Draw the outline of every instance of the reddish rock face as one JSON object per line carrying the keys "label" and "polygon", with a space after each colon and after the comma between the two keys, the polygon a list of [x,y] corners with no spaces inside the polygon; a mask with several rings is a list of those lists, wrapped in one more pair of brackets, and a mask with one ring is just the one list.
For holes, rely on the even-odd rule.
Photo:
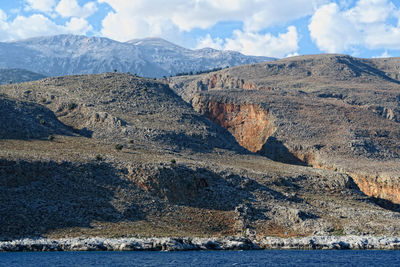
{"label": "reddish rock face", "polygon": [[400,204],[400,188],[399,184],[394,183],[395,179],[388,177],[382,176],[369,176],[354,174],[350,176],[352,176],[355,182],[358,186],[366,195],[382,199],[388,200],[396,204]]}
{"label": "reddish rock face", "polygon": [[206,116],[211,120],[228,130],[235,138],[240,145],[253,152],[256,152],[262,149],[262,147],[270,136],[274,133],[276,129],[273,124],[273,120],[266,110],[256,105],[248,104],[237,104],[213,102],[206,103],[199,103],[196,107],[197,111],[198,111]]}

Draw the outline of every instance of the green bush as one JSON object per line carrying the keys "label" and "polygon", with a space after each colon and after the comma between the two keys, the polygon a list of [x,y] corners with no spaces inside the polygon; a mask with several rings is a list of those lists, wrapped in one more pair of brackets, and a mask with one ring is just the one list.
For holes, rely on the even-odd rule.
{"label": "green bush", "polygon": [[123,146],[124,145],[118,144],[116,144],[115,147],[116,150],[122,150]]}
{"label": "green bush", "polygon": [[40,124],[44,125],[46,123],[44,119],[40,119]]}
{"label": "green bush", "polygon": [[102,155],[97,154],[95,158],[97,161],[101,161],[104,159],[100,156]]}
{"label": "green bush", "polygon": [[75,103],[71,103],[68,105],[68,109],[71,110],[75,109],[78,105]]}
{"label": "green bush", "polygon": [[171,159],[171,161],[169,161],[173,164],[176,164],[176,160],[175,159]]}
{"label": "green bush", "polygon": [[47,139],[50,141],[53,141],[54,140],[54,136],[53,135],[49,135]]}

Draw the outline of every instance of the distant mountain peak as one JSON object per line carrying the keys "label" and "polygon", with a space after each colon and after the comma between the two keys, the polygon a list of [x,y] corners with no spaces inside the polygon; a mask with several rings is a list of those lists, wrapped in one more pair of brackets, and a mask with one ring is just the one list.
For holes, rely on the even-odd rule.
{"label": "distant mountain peak", "polygon": [[127,41],[127,43],[131,43],[135,44],[137,42],[153,42],[158,43],[173,44],[173,43],[166,40],[162,38],[156,37],[148,37],[146,38],[140,38],[134,39]]}
{"label": "distant mountain peak", "polygon": [[166,40],[158,37],[147,37],[149,38],[137,39],[133,39],[129,41],[125,42],[138,46],[143,46],[162,47],[166,47],[180,49],[186,49],[182,47]]}
{"label": "distant mountain peak", "polygon": [[209,48],[197,50],[188,49],[175,44],[161,38],[154,37],[141,39],[135,39],[125,42],[119,42],[103,37],[89,37],[81,35],[61,34],[52,36],[37,37],[14,42],[0,43],[0,67],[7,68],[21,68],[51,76],[55,76],[75,74],[92,74],[112,71],[129,72],[148,77],[158,77],[174,75],[178,73],[186,73],[202,71],[229,66],[234,66],[271,60],[271,58],[246,56],[238,52],[214,50]]}

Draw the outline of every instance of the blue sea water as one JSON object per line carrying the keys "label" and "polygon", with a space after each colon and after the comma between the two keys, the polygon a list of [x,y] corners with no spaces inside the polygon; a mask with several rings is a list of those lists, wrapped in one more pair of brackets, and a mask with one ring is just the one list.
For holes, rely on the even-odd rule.
{"label": "blue sea water", "polygon": [[0,266],[84,266],[400,266],[400,251],[324,251],[318,250],[310,251],[265,250],[261,251],[198,251],[176,252],[34,252],[0,253]]}

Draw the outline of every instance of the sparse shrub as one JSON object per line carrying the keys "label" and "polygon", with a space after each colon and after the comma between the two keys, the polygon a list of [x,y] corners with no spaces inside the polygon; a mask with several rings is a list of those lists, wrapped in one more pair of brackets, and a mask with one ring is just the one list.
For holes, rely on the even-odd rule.
{"label": "sparse shrub", "polygon": [[47,102],[46,98],[42,98],[41,101],[42,103],[46,103]]}
{"label": "sparse shrub", "polygon": [[117,71],[117,69],[114,69],[114,73],[118,72]]}
{"label": "sparse shrub", "polygon": [[54,140],[54,136],[53,135],[49,135],[47,139],[50,141],[53,141]]}
{"label": "sparse shrub", "polygon": [[335,236],[341,236],[345,235],[344,230],[343,228],[338,228],[334,230],[332,234]]}
{"label": "sparse shrub", "polygon": [[12,84],[14,82],[11,80],[10,79],[9,84]]}
{"label": "sparse shrub", "polygon": [[122,144],[116,144],[115,147],[116,150],[122,150],[123,146]]}
{"label": "sparse shrub", "polygon": [[132,144],[134,143],[134,140],[129,140],[129,143]]}
{"label": "sparse shrub", "polygon": [[78,105],[75,103],[71,103],[68,105],[68,109],[71,110],[75,109]]}
{"label": "sparse shrub", "polygon": [[97,154],[95,158],[97,162],[98,161],[102,161],[104,159],[100,156],[102,155]]}
{"label": "sparse shrub", "polygon": [[171,161],[169,161],[173,164],[176,164],[176,160],[175,159],[171,159]]}
{"label": "sparse shrub", "polygon": [[242,236],[245,238],[247,238],[247,231],[246,230],[248,229],[244,228],[243,228],[242,232]]}
{"label": "sparse shrub", "polygon": [[46,123],[44,119],[40,119],[40,124],[43,125]]}
{"label": "sparse shrub", "polygon": [[145,92],[147,92],[148,89],[146,88],[148,87],[144,87],[143,90]]}

